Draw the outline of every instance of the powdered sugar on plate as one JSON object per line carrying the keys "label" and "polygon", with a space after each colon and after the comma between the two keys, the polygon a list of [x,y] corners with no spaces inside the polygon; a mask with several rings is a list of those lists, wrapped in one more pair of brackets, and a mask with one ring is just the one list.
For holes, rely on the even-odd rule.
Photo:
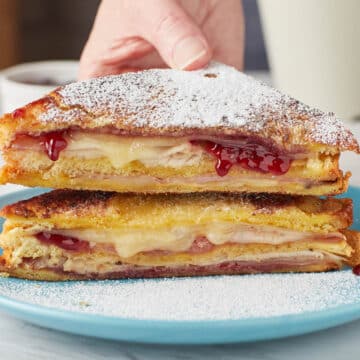
{"label": "powdered sugar on plate", "polygon": [[342,147],[355,142],[350,140],[351,136],[334,114],[313,109],[278,91],[224,64],[212,63],[208,68],[196,71],[185,71],[165,69],[154,69],[141,72],[96,78],[67,85],[58,90],[62,108],[50,106],[46,112],[40,115],[40,120],[47,122],[69,123],[68,125],[78,125],[79,116],[89,114],[101,126],[129,126],[135,128],[176,129],[197,129],[216,128],[222,131],[242,131],[254,134],[278,136],[286,138],[290,128],[299,142],[308,140]]}
{"label": "powdered sugar on plate", "polygon": [[326,273],[253,275],[243,276],[164,279],[143,280],[107,281],[53,283],[39,282],[4,278],[0,279],[0,295],[16,300],[55,309],[87,314],[93,314],[131,319],[176,320],[186,321],[195,320],[225,320],[270,317],[324,310],[347,304],[360,304],[360,278],[353,275],[351,271],[338,271]]}

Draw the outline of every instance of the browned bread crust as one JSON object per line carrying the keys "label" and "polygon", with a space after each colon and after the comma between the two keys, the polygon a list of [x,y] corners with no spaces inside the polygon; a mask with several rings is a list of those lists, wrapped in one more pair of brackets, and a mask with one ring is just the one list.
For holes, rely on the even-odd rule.
{"label": "browned bread crust", "polygon": [[347,228],[352,222],[352,199],[337,199],[331,198],[321,199],[310,196],[292,196],[273,194],[232,194],[210,193],[184,194],[156,194],[152,195],[134,194],[122,194],[111,192],[63,190],[55,190],[48,193],[4,207],[0,213],[3,217],[47,223],[63,228],[80,227],[108,227],[135,226],[154,227],[185,222],[190,223],[196,221],[230,221],[235,223],[241,221],[274,226],[286,227],[302,231],[336,231]]}
{"label": "browned bread crust", "polygon": [[[4,275],[14,277],[32,280],[53,281],[88,280],[99,280],[133,278],[147,278],[197,276],[226,275],[233,275],[250,274],[270,272],[264,268],[262,271],[260,265],[258,268],[243,270],[240,271],[235,262],[225,264],[221,267],[217,266],[185,266],[176,268],[166,267],[148,269],[139,267],[134,267],[133,271],[129,272],[117,272],[101,274],[97,273],[85,274],[81,274],[70,272],[59,271],[51,269],[39,269],[35,270],[22,267],[13,268],[13,269],[2,268],[0,259],[0,271],[4,271]],[[276,270],[270,271],[273,273],[298,272],[321,272],[335,270],[339,270],[342,266],[334,262],[335,263],[326,263],[314,265],[302,266],[284,266]]]}
{"label": "browned bread crust", "polygon": [[[11,183],[34,187],[38,186],[59,189],[70,188],[74,190],[116,191],[122,193],[140,193],[144,194],[173,193],[179,194],[184,193],[206,192],[241,193],[268,193],[294,195],[331,196],[346,192],[350,175],[349,172],[333,181],[315,181],[310,187],[306,182],[289,180],[277,181],[259,181],[260,176],[256,182],[249,179],[242,179],[241,175],[228,183],[224,181],[216,181],[204,183],[195,180],[187,183],[180,183],[168,181],[159,181],[158,178],[149,176],[146,182],[137,182],[138,178],[135,174],[132,176],[125,176],[120,182],[116,177],[95,175],[93,178],[90,176],[72,176],[76,171],[73,167],[67,169],[67,172],[54,174],[57,172],[45,170],[43,174],[36,171],[27,171],[13,165],[11,166],[7,165],[0,172],[0,184]],[[58,160],[59,166],[62,160]]]}
{"label": "browned bread crust", "polygon": [[352,266],[360,265],[360,233],[356,231],[349,230],[345,230],[341,232],[343,232],[347,239],[348,244],[354,249],[353,253],[350,259],[349,260],[349,265]]}
{"label": "browned bread crust", "polygon": [[265,139],[281,148],[294,151],[296,147],[307,148],[321,147],[333,151],[351,150],[359,152],[359,145],[354,137],[333,114],[328,114],[309,107],[264,85],[225,65],[214,64],[207,69],[192,72],[158,69],[93,79],[71,84],[56,90],[43,98],[2,117],[0,121],[1,141],[6,147],[17,133],[26,133],[37,134],[41,132],[72,128],[80,128],[85,130],[110,131],[120,134],[148,136],[187,136],[248,137]]}

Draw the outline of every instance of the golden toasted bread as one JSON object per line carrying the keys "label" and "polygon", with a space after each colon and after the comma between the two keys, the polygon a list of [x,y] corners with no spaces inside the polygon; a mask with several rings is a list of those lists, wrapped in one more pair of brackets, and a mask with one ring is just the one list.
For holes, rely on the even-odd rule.
{"label": "golden toasted bread", "polygon": [[230,67],[220,64],[212,64],[208,69],[189,72],[160,69],[87,80],[59,88],[45,97],[2,117],[0,121],[0,140],[6,164],[0,174],[0,181],[18,183],[32,186],[39,185],[48,187],[146,193],[219,191],[226,192],[267,192],[309,195],[337,194],[346,190],[349,174],[342,175],[337,161],[341,151],[349,150],[359,152],[359,145],[353,136],[335,116],[311,108],[262,84]]}
{"label": "golden toasted bread", "polygon": [[336,199],[332,198],[322,199],[309,196],[293,196],[269,194],[232,194],[210,193],[178,194],[156,194],[150,195],[92,191],[55,190],[44,194],[6,206],[1,211],[0,215],[13,221],[30,222],[36,221],[38,223],[59,228],[86,228],[90,227],[125,228],[131,226],[155,229],[180,224],[200,224],[216,222],[242,222],[253,224],[281,227],[299,231],[330,232],[349,227],[352,222],[352,201],[348,199]]}
{"label": "golden toasted bread", "polygon": [[340,268],[347,263],[354,265],[358,260],[358,234],[347,230],[352,220],[352,204],[350,199],[320,199],[311,197],[257,194],[175,194],[142,195],[84,191],[57,190],[7,206],[1,212],[6,219],[0,239],[0,246],[4,249],[0,270],[14,276],[36,279],[52,280],[204,275],[217,274],[235,274],[261,272],[310,271],[321,271]]}

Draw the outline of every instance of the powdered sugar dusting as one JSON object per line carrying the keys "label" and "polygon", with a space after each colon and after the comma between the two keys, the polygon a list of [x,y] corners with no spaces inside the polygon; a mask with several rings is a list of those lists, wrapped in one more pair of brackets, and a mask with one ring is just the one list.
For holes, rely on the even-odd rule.
{"label": "powdered sugar dusting", "polygon": [[345,129],[344,124],[340,120],[336,118],[335,114],[330,113],[328,114],[320,114],[315,120],[313,128],[310,130],[312,139],[317,142],[328,144],[334,144],[338,143],[342,144],[346,143],[347,139],[351,139],[353,136],[349,130]]}
{"label": "powdered sugar dusting", "polygon": [[47,109],[47,111],[40,116],[40,117],[44,119],[61,120],[65,117],[68,122],[72,122],[81,117],[82,114],[86,114],[81,109],[77,108],[72,108],[68,110],[65,111],[51,104]]}
{"label": "powdered sugar dusting", "polygon": [[353,275],[351,271],[339,271],[328,273],[252,275],[225,277],[184,278],[172,279],[82,282],[52,283],[18,280],[8,278],[0,279],[0,295],[24,302],[62,310],[124,318],[163,320],[219,320],[252,318],[277,316],[324,310],[342,305],[360,303],[360,278]]}
{"label": "powdered sugar dusting", "polygon": [[[230,129],[255,134],[287,134],[291,128],[301,141],[308,138],[321,143],[340,146],[349,143],[349,135],[341,122],[332,113],[325,113],[308,107],[270,87],[263,84],[231,67],[213,62],[208,68],[193,72],[165,69],[156,69],[133,73],[97,78],[66,85],[58,90],[61,100],[61,105],[65,108],[76,106],[100,120],[103,126],[107,125],[118,126],[125,125],[136,127],[201,129],[208,128],[220,128],[225,131]],[[69,119],[69,112],[55,113],[51,108],[40,116],[40,120],[47,122],[60,119],[71,123],[75,118]]]}
{"label": "powdered sugar dusting", "polygon": [[[216,64],[204,70],[189,72],[174,70],[150,70],[139,73],[131,73],[118,76],[111,76],[68,85],[59,91],[65,105],[70,106],[79,105],[98,115],[104,112],[111,115],[123,114],[135,126],[147,126],[162,127],[171,126],[194,127],[229,126],[244,126],[255,113],[254,109],[267,103],[280,101],[281,96],[278,92],[266,87],[232,68],[224,65]],[[205,76],[212,73],[212,77]],[[255,121],[253,125],[258,126]]]}

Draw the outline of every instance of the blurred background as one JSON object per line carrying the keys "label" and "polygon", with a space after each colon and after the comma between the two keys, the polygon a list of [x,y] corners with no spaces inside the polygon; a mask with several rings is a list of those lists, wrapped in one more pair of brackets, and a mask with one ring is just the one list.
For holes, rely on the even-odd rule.
{"label": "blurred background", "polygon": [[[100,0],[63,0],[59,1],[39,0],[0,0],[0,40],[1,46],[0,69],[21,62],[35,61],[47,59],[78,59],[91,28]],[[243,0],[243,4],[247,22],[246,40],[246,58],[245,65],[247,69],[267,69],[268,67],[259,16],[257,2],[253,0]]]}
{"label": "blurred background", "polygon": [[[243,0],[246,24],[245,70],[285,92],[313,106],[329,111],[333,111],[346,120],[355,120],[360,118],[360,103],[357,96],[360,73],[358,65],[360,58],[360,23],[357,18],[360,11],[360,0]],[[78,59],[91,28],[100,0],[0,0],[0,70],[19,63],[48,60]]]}

